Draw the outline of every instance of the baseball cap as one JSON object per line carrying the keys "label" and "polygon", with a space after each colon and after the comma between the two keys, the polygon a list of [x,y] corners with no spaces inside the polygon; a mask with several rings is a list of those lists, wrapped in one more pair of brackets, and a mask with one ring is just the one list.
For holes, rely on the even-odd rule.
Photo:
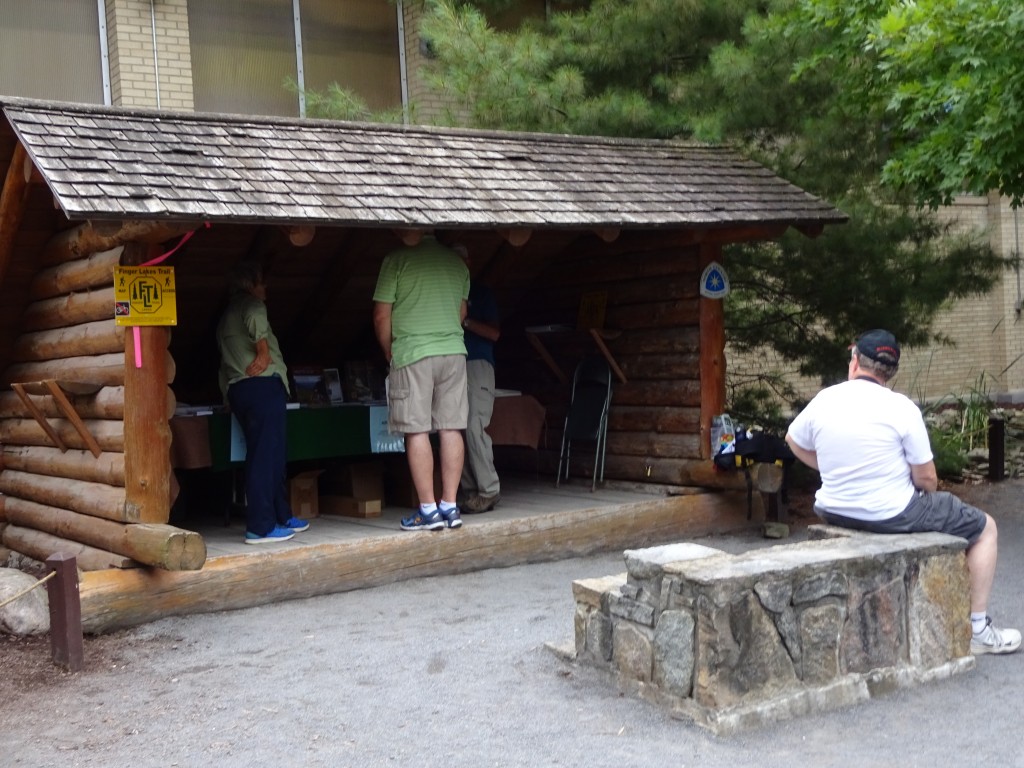
{"label": "baseball cap", "polygon": [[873,360],[888,365],[898,365],[900,357],[900,348],[894,335],[883,329],[873,329],[862,334],[855,340],[854,345],[860,353]]}

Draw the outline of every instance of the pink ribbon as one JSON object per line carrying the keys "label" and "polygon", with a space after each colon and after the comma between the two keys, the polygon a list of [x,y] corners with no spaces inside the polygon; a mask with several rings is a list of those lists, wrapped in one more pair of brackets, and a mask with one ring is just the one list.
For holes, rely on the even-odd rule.
{"label": "pink ribbon", "polygon": [[[172,249],[157,257],[149,261],[142,264],[141,266],[150,266],[158,264],[162,262],[173,254],[185,244],[194,234],[195,229],[186,233]],[[139,326],[133,326],[133,340],[134,346],[135,368],[142,368],[141,332]],[[204,225],[207,229],[211,226],[208,221]]]}

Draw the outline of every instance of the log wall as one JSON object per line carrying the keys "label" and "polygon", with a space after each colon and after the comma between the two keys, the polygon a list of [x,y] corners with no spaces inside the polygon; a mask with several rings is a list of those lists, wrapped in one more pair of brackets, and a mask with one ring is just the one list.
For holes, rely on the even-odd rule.
{"label": "log wall", "polygon": [[[600,353],[597,345],[587,332],[578,328],[579,306],[588,294],[600,294],[604,300],[603,341],[628,381],[614,380],[606,453],[605,478],[645,483],[733,487],[732,478],[718,477],[707,457],[707,429],[712,413],[721,411],[724,398],[724,359],[716,350],[724,346],[720,321],[721,303],[699,298],[699,278],[705,262],[720,257],[717,247],[662,243],[654,249],[634,250],[627,241],[598,255],[582,249],[553,263],[531,286],[527,296],[510,297],[498,291],[499,304],[513,302],[517,309],[503,314],[508,320],[497,348],[497,386],[518,389],[536,396],[547,407],[547,442],[533,466],[555,472],[575,367],[584,355]],[[575,330],[536,334],[569,383],[561,383],[533,346],[515,341],[520,329],[551,324],[567,325]],[[573,445],[570,476],[589,479],[594,470],[593,443],[581,442]],[[702,389],[702,371],[714,373],[709,386]]]}
{"label": "log wall", "polygon": [[[4,546],[41,561],[57,550],[76,553],[84,570],[149,565],[171,570],[199,569],[205,560],[205,544],[198,534],[167,526],[170,510],[169,418],[175,403],[169,385],[174,373],[165,329],[144,329],[144,368],[126,373],[133,350],[131,330],[116,326],[113,317],[113,268],[125,259],[125,246],[116,243],[135,230],[98,237],[88,224],[56,236],[39,254],[42,267],[31,283],[28,306],[10,365],[0,375],[5,391],[13,384],[25,385],[24,399],[13,391],[0,392],[0,491],[4,498],[0,521],[6,523],[0,537]],[[54,396],[38,383],[47,380],[63,383],[75,416],[69,419]],[[128,244],[128,254],[145,252],[145,247]],[[50,430],[43,429],[36,415],[46,420]],[[162,435],[154,450],[153,435]],[[83,437],[79,428],[86,429],[91,439]]]}

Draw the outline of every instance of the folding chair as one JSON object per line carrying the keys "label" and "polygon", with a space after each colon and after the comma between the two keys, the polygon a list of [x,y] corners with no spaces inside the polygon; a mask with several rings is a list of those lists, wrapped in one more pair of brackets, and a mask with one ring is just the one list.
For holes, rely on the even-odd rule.
{"label": "folding chair", "polygon": [[578,364],[573,378],[570,404],[565,422],[558,471],[555,484],[557,488],[562,477],[562,467],[565,466],[565,480],[569,480],[571,446],[574,440],[595,441],[592,493],[599,478],[603,483],[608,413],[611,396],[611,371],[607,362],[602,356],[587,356]]}

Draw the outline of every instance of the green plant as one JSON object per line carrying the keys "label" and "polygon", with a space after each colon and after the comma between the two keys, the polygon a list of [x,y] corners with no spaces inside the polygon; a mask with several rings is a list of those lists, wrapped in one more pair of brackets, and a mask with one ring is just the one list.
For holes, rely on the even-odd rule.
{"label": "green plant", "polygon": [[937,474],[942,479],[959,479],[967,465],[966,453],[963,449],[959,433],[952,432],[931,425],[928,430]]}
{"label": "green plant", "polygon": [[924,408],[937,473],[943,478],[959,478],[967,464],[967,455],[971,450],[988,448],[988,436],[989,416],[993,405],[989,393],[989,380],[991,375],[983,372],[966,394],[948,396]]}

